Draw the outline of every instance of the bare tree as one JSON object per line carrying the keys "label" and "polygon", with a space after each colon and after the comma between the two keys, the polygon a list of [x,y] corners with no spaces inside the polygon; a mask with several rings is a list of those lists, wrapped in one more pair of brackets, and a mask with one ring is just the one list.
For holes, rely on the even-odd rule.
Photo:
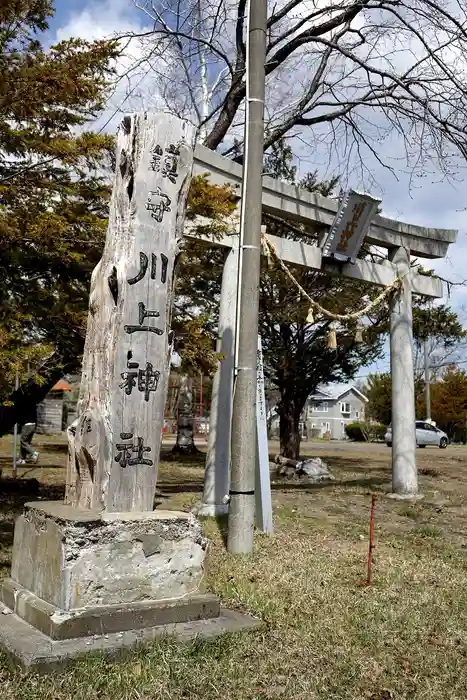
{"label": "bare tree", "polygon": [[[423,174],[428,160],[435,160],[444,173],[453,174],[455,156],[466,156],[467,108],[466,80],[467,52],[467,3],[463,0],[445,2],[438,0],[332,0],[320,4],[313,0],[278,0],[270,3],[268,27],[267,60],[266,149],[284,135],[298,137],[312,150],[326,146],[336,168],[342,168],[343,163],[358,162],[364,177],[369,175],[369,154],[388,167],[393,167],[384,159],[382,143],[396,135],[404,146],[404,163],[415,174]],[[133,0],[151,25],[145,32],[128,37],[141,43],[136,71],[144,65],[156,80],[158,90],[168,109],[195,121],[205,145],[242,159],[241,130],[246,92],[245,71],[246,0]]]}
{"label": "bare tree", "polygon": [[426,305],[414,307],[414,370],[416,380],[421,380],[425,374],[425,343],[427,348],[429,362],[430,376],[433,377],[442,375],[447,366],[454,365],[461,363],[465,360],[467,348],[467,332],[465,328],[466,315],[462,308],[459,313],[444,304]]}
{"label": "bare tree", "polygon": [[[443,372],[449,366],[466,365],[467,349],[467,341],[465,338],[458,341],[455,345],[447,346],[440,340],[436,338],[428,338],[428,351],[430,375],[432,378],[441,376]],[[414,343],[414,368],[415,378],[421,380],[424,376],[425,369],[424,360],[424,347],[419,343]]]}

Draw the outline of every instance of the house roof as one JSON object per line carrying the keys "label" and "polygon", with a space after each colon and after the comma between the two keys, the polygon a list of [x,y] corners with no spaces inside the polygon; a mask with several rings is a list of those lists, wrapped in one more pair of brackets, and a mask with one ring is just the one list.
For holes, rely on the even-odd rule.
{"label": "house roof", "polygon": [[63,379],[61,379],[52,387],[51,391],[72,391],[72,387]]}
{"label": "house roof", "polygon": [[333,383],[335,384],[319,385],[316,392],[310,396],[313,398],[319,399],[339,400],[344,395],[350,391],[353,391],[365,401],[369,399],[351,383]]}

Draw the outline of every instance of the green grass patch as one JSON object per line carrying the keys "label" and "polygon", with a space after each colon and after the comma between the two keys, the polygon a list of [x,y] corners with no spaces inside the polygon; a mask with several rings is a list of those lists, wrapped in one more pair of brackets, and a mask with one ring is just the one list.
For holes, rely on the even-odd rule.
{"label": "green grass patch", "polygon": [[[467,476],[459,463],[440,462],[435,468],[429,465],[438,453],[426,451],[424,466],[443,470],[442,482],[430,477],[432,495],[420,504],[402,504],[378,496],[376,511],[373,586],[361,587],[366,571],[371,486],[364,486],[385,475],[387,456],[373,453],[346,461],[345,456],[339,456],[339,483],[311,489],[277,487],[273,492],[276,530],[274,536],[257,535],[252,557],[231,557],[224,548],[226,521],[205,520],[205,529],[211,541],[206,585],[228,605],[260,616],[264,624],[254,632],[180,645],[169,639],[151,645],[124,659],[109,661],[99,655],[86,658],[61,674],[43,677],[12,672],[0,657],[1,700],[234,700],[465,700],[467,693],[467,560],[465,555]],[[158,486],[164,508],[191,507],[202,495],[203,463],[197,458],[161,464]],[[0,552],[7,572],[14,518],[29,496],[15,489],[0,492]],[[41,467],[28,475],[38,479],[40,497],[58,497],[63,490],[64,470],[49,465],[46,449]],[[56,450],[49,454],[52,461],[62,454]]]}

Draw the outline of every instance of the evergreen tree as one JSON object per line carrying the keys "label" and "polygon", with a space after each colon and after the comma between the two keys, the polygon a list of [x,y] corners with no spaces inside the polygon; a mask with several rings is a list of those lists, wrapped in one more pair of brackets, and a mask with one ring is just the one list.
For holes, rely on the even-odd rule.
{"label": "evergreen tree", "polygon": [[[387,325],[387,310],[379,309],[366,320],[368,327],[362,344],[355,340],[356,323],[339,326],[337,349],[327,348],[327,338],[332,322],[316,313],[312,323],[308,318],[309,303],[277,265],[271,270],[263,260],[261,274],[260,314],[259,322],[263,345],[265,375],[281,395],[277,408],[280,421],[280,447],[282,455],[295,459],[299,458],[300,442],[299,423],[307,398],[322,383],[347,380],[354,377],[358,369],[373,362],[382,352],[383,331]],[[295,277],[314,300],[331,312],[344,314],[357,310],[361,305],[361,297],[371,292],[371,287],[362,283],[304,268],[293,268],[289,266]],[[332,194],[338,184],[338,179],[320,183],[316,172],[309,173],[297,183],[291,148],[281,139],[271,150],[265,161],[265,169],[268,174],[288,181],[312,192],[318,192],[326,197]],[[318,226],[299,226],[265,216],[268,233],[309,243],[316,242],[321,232]]]}
{"label": "evergreen tree", "polygon": [[51,0],[1,0],[0,13],[0,276],[2,282],[0,294],[0,389],[3,399],[12,387],[16,370],[24,375],[28,362],[35,371],[31,378],[12,399],[12,405],[3,405],[0,415],[0,432],[5,432],[21,416],[26,404],[40,400],[64,372],[78,370],[85,330],[90,272],[99,259],[105,233],[109,190],[106,169],[113,146],[112,137],[87,131],[86,124],[105,106],[111,61],[117,55],[117,44],[112,41],[85,42],[77,39],[62,42],[45,51],[39,39],[54,11]]}

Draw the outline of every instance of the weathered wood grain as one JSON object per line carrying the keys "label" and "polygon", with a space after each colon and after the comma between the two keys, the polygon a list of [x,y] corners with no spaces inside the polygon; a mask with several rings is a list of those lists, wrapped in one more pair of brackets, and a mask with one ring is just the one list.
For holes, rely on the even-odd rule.
{"label": "weathered wood grain", "polygon": [[67,479],[66,502],[75,506],[110,511],[147,511],[153,509],[171,350],[169,329],[175,262],[180,249],[187,195],[192,170],[194,129],[189,124],[173,116],[137,114],[124,118],[118,133],[116,172],[110,208],[109,226],[103,256],[92,275],[87,332],[77,420],[69,430],[69,459]]}

